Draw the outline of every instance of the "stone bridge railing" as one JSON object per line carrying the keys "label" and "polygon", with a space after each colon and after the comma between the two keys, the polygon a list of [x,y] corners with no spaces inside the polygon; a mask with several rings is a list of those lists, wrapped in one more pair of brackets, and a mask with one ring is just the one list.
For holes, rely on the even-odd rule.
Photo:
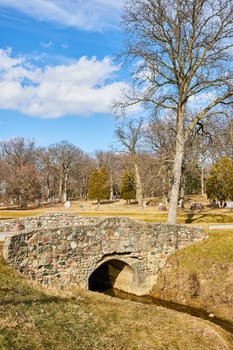
{"label": "stone bridge railing", "polygon": [[[7,239],[4,245],[4,256],[8,264],[35,280],[43,284],[54,285],[62,287],[73,285],[87,289],[92,289],[94,285],[107,283],[113,286],[131,293],[140,295],[148,293],[156,281],[158,272],[166,262],[167,257],[175,251],[205,238],[204,234],[201,228],[176,225],[178,226],[153,223],[143,223],[124,218],[115,217],[109,218],[84,218],[72,214],[56,213],[50,213],[43,216],[21,219],[17,222],[11,222],[11,225],[21,225],[22,231]],[[2,227],[6,228],[6,223],[2,222]]]}
{"label": "stone bridge railing", "polygon": [[93,224],[103,221],[103,218],[97,217],[82,217],[75,214],[71,212],[64,211],[60,212],[52,212],[52,211],[44,214],[35,216],[27,217],[23,217],[15,219],[4,220],[0,221],[0,232],[19,231],[26,229],[26,230],[50,227],[61,227],[74,226],[72,227],[83,225],[81,226]]}

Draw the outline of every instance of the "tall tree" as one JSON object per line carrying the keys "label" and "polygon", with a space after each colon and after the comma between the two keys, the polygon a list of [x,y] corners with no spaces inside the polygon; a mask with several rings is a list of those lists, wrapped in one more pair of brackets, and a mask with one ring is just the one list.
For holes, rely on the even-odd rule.
{"label": "tall tree", "polygon": [[59,180],[59,172],[55,164],[54,163],[54,152],[49,149],[45,148],[40,148],[37,150],[38,158],[38,164],[43,182],[43,188],[44,192],[43,195],[44,199],[48,202],[54,202],[55,200],[56,188],[58,187],[57,184]]}
{"label": "tall tree", "polygon": [[111,151],[103,151],[99,150],[95,152],[95,157],[97,164],[98,168],[104,167],[108,170],[110,179],[110,198],[108,199],[112,200],[114,199],[116,195],[115,190],[116,192],[118,173],[118,166],[119,160],[118,156]]}
{"label": "tall tree", "polygon": [[216,199],[222,201],[224,201],[228,199],[233,200],[233,161],[227,157],[223,157],[219,162],[214,164],[211,168],[209,177],[208,177],[206,185],[207,189],[207,194],[210,199]]}
{"label": "tall tree", "polygon": [[101,169],[95,169],[93,173],[91,175],[89,179],[88,188],[88,198],[92,200],[97,200],[98,203],[100,203],[101,199],[109,199],[110,192],[109,175],[106,168],[104,167],[99,168]]}
{"label": "tall tree", "polygon": [[173,163],[174,159],[175,139],[174,124],[174,118],[169,117],[161,119],[155,118],[149,122],[145,131],[145,137],[147,146],[153,153],[156,160],[156,165],[155,167],[156,171],[154,175],[157,179],[156,180],[157,183],[156,190],[157,195],[162,196],[165,203],[167,203],[168,199],[170,196],[170,188],[172,168]]}
{"label": "tall tree", "polygon": [[80,149],[66,141],[61,141],[61,142],[54,145],[50,146],[49,151],[51,154],[53,158],[54,165],[59,169],[59,191],[58,198],[59,196],[59,201],[65,202],[67,199],[67,188],[71,170],[74,165],[83,155],[83,151],[80,150]]}
{"label": "tall tree", "polygon": [[79,153],[73,166],[72,167],[70,174],[69,187],[69,194],[70,198],[74,198],[87,199],[88,191],[88,180],[93,171],[96,167],[96,163],[94,158],[93,160],[88,154],[83,153],[83,154]]}
{"label": "tall tree", "polygon": [[136,197],[139,206],[143,206],[143,195],[142,182],[139,168],[138,155],[138,150],[139,142],[142,137],[143,124],[143,120],[141,117],[139,120],[135,120],[123,121],[116,129],[116,137],[120,142],[126,152],[130,154],[133,160],[134,164],[135,177],[136,189]]}
{"label": "tall tree", "polygon": [[133,69],[133,80],[135,84],[133,91],[126,94],[126,99],[120,104],[124,108],[133,104],[141,102],[151,107],[153,113],[162,116],[170,111],[175,117],[175,152],[172,184],[168,217],[168,223],[176,223],[177,206],[180,184],[185,142],[194,128],[201,124],[203,120],[219,115],[226,115],[225,106],[232,102],[233,90],[232,86],[233,74],[232,70],[233,40],[233,2],[229,0],[125,0],[124,14],[122,23],[127,37],[126,42],[125,55],[133,60],[137,64],[130,64]]}
{"label": "tall tree", "polygon": [[41,200],[41,178],[35,166],[28,164],[25,165],[16,167],[17,168],[11,170],[8,175],[7,179],[8,189],[8,193],[12,194],[13,196],[17,196],[18,202],[21,208],[27,208],[28,202],[36,199]]}
{"label": "tall tree", "polygon": [[127,201],[127,204],[131,200],[136,198],[136,191],[135,178],[133,174],[128,171],[124,172],[121,178],[120,189],[120,194],[121,198]]}
{"label": "tall tree", "polygon": [[32,200],[41,197],[41,179],[38,172],[36,165],[36,150],[34,141],[27,141],[23,138],[14,138],[7,141],[2,141],[0,145],[2,158],[3,158],[6,164],[5,169],[8,169],[8,172],[5,178],[6,187],[8,194],[17,198],[17,203],[23,208],[27,207],[28,200]]}
{"label": "tall tree", "polygon": [[0,142],[1,152],[2,156],[7,163],[12,167],[15,168],[13,167],[23,166],[27,164],[35,164],[36,157],[36,153],[35,142],[33,141],[27,141],[23,138],[18,137],[5,141]]}

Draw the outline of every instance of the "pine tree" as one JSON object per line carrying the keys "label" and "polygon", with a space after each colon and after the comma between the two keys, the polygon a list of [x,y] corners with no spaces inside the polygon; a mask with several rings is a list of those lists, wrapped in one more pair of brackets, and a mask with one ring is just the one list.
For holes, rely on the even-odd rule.
{"label": "pine tree", "polygon": [[226,157],[224,157],[217,163],[213,164],[210,171],[210,175],[207,180],[206,186],[206,190],[208,198],[214,199],[216,198],[217,200],[224,201],[228,199],[233,200],[233,162],[230,158]]}
{"label": "pine tree", "polygon": [[100,203],[100,200],[107,199],[109,199],[110,195],[110,190],[109,175],[106,168],[104,167],[99,168],[101,169],[95,169],[93,173],[91,175],[89,179],[88,186],[88,198],[92,200],[97,200],[98,203]]}
{"label": "pine tree", "polygon": [[121,198],[127,200],[125,201],[130,202],[131,199],[136,199],[136,186],[134,176],[131,172],[128,171],[124,173],[121,178],[120,190],[120,194]]}

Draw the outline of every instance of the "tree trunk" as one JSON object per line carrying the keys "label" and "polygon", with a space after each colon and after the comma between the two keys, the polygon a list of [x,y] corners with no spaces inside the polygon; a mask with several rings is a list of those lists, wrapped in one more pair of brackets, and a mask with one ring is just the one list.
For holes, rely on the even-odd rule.
{"label": "tree trunk", "polygon": [[203,161],[201,168],[201,193],[203,196],[205,192],[204,185],[204,163]]}
{"label": "tree trunk", "polygon": [[167,223],[172,224],[176,224],[177,208],[177,204],[179,195],[179,191],[181,179],[182,171],[182,167],[184,151],[185,136],[184,135],[184,112],[178,114],[176,143],[176,147],[174,163],[173,172],[173,180],[169,205],[169,209],[168,214]]}
{"label": "tree trunk", "polygon": [[20,198],[20,207],[24,209],[28,208],[27,207],[27,205],[28,201],[26,197],[21,195]]}
{"label": "tree trunk", "polygon": [[141,207],[143,206],[143,202],[142,187],[141,177],[140,175],[138,166],[137,161],[135,158],[134,161],[135,172],[136,188],[136,200],[138,201],[138,205]]}
{"label": "tree trunk", "polygon": [[59,202],[62,202],[63,198],[63,189],[64,175],[63,168],[60,173],[59,183],[59,187],[58,194]]}
{"label": "tree trunk", "polygon": [[63,197],[63,201],[66,202],[67,200],[67,191],[68,175],[67,170],[65,170],[64,173],[64,182]]}
{"label": "tree trunk", "polygon": [[46,194],[47,198],[46,197],[47,203],[50,199],[51,194],[50,193],[50,174],[48,171],[47,175],[46,180],[47,178],[47,196]]}
{"label": "tree trunk", "polygon": [[110,198],[109,198],[111,202],[114,198],[113,183],[113,181],[112,173],[110,170]]}

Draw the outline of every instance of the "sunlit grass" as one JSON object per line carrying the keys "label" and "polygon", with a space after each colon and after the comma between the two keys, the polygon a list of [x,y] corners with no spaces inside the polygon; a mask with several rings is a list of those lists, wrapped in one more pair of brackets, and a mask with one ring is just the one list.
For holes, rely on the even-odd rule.
{"label": "sunlit grass", "polygon": [[211,310],[219,317],[227,319],[233,322],[233,230],[211,230],[207,239],[201,242],[196,243],[178,251],[168,259],[167,264],[168,268],[162,271],[157,284],[154,288],[153,294],[158,297],[177,302],[203,308],[207,310]]}
{"label": "sunlit grass", "polygon": [[185,269],[193,271],[204,272],[214,264],[221,262],[222,264],[233,263],[233,230],[226,230],[222,231],[214,230],[209,232],[209,237],[205,240],[192,245],[176,253],[179,259],[179,264]]}
{"label": "sunlit grass", "polygon": [[18,211],[14,210],[6,210],[4,211],[0,211],[0,220],[11,219],[23,217],[25,217],[39,215],[43,214],[46,211],[32,210],[22,210]]}
{"label": "sunlit grass", "polygon": [[[181,349],[206,350],[233,349],[232,343],[229,337],[215,326],[210,327],[208,323],[176,312],[141,304],[118,300],[96,293],[78,290],[62,291],[46,290],[27,280],[20,274],[4,264],[3,258],[0,262],[0,350],[103,350],[153,350]],[[225,266],[233,262],[233,231],[211,231],[208,239],[186,248],[178,253],[172,258],[179,270],[175,269],[171,273],[171,280],[174,276],[175,284],[180,277],[185,270],[185,282],[190,274],[210,275],[212,266]],[[101,207],[97,211],[95,207],[90,210],[80,208],[73,205],[70,210],[80,215],[91,216],[123,216],[138,220],[150,222],[166,222],[167,212],[161,212],[154,208],[132,208],[124,206],[115,208]],[[207,209],[193,213],[179,210],[178,217],[178,223],[199,224],[205,225],[212,223],[232,222],[232,213],[228,211],[214,211]],[[2,219],[36,215],[49,211],[59,211],[65,209],[61,207],[31,210],[1,210],[0,215]],[[230,289],[231,280],[225,281],[224,271],[216,269],[209,287],[211,293],[220,293],[225,287]],[[221,306],[220,311],[230,320],[229,312]]]}
{"label": "sunlit grass", "polygon": [[[102,217],[111,216],[126,217],[140,221],[151,222],[166,222],[167,218],[167,211],[162,212],[155,208],[151,207],[144,209],[137,207],[130,208],[123,205],[116,208],[110,208],[107,206],[101,206],[100,209],[96,209],[96,207],[84,209],[80,209],[78,205],[73,205],[69,210],[81,216],[92,217],[90,216]],[[177,220],[177,224],[190,224],[192,225],[222,223],[233,223],[233,212],[228,209],[217,210],[206,208],[204,209],[193,212],[189,210],[182,210],[178,209]],[[61,206],[57,206],[52,208],[43,208],[32,210],[0,210],[0,220],[18,218],[22,217],[40,215],[47,212],[54,211],[67,211]]]}
{"label": "sunlit grass", "polygon": [[[76,210],[74,211],[77,215],[86,216],[95,216],[99,217],[110,216],[126,217],[137,220],[148,222],[167,222],[167,212],[161,212],[156,210],[152,211],[151,210],[147,212],[142,210],[143,209],[138,208],[138,210],[134,211],[135,212],[122,210],[123,211],[110,211],[106,210],[102,211],[80,211]],[[187,211],[183,212],[183,211],[177,213],[177,223],[180,224],[193,224],[191,225],[200,224],[228,223],[233,223],[233,213],[230,212],[218,213],[208,210],[202,210],[204,211],[191,212]]]}
{"label": "sunlit grass", "polygon": [[7,350],[120,350],[159,350],[176,349],[185,350],[189,349],[198,350],[204,350],[233,349],[230,337],[223,331],[205,321],[199,320],[189,316],[153,306],[115,299],[96,293],[77,290],[61,291],[45,290],[27,281],[18,273],[1,261],[0,270],[0,350]]}

